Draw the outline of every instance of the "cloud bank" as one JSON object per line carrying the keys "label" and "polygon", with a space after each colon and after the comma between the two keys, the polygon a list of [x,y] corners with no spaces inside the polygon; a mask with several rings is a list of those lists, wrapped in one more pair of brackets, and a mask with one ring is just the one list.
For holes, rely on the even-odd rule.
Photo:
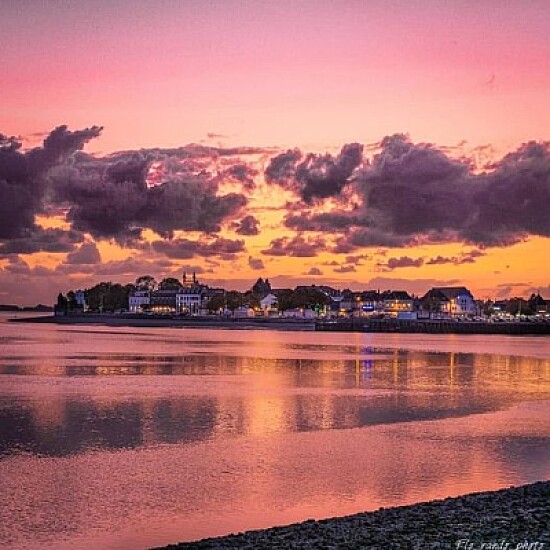
{"label": "cloud bank", "polygon": [[433,144],[413,143],[405,134],[385,137],[379,144],[379,152],[355,170],[353,178],[346,180],[347,191],[343,194],[343,187],[327,184],[324,191],[316,191],[315,197],[329,196],[340,201],[328,210],[319,211],[310,204],[311,193],[305,195],[303,180],[287,166],[294,161],[287,158],[283,172],[288,176],[283,185],[295,193],[302,204],[301,208],[294,206],[285,219],[286,226],[299,231],[312,231],[338,234],[338,252],[348,252],[357,248],[370,246],[403,247],[431,243],[463,242],[481,247],[508,246],[524,239],[529,235],[550,236],[550,143],[529,142],[480,173],[468,159],[454,159]]}

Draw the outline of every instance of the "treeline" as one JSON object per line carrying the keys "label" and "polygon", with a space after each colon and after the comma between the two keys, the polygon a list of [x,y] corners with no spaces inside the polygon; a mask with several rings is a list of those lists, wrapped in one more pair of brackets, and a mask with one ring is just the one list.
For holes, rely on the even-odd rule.
{"label": "treeline", "polygon": [[20,306],[12,304],[0,304],[0,312],[19,312],[17,311],[26,312],[48,312],[52,311],[52,307],[43,304],[39,304],[35,306]]}
{"label": "treeline", "polygon": [[[80,291],[69,290],[66,295],[58,294],[56,309],[64,311],[78,311],[82,309],[82,304],[78,300],[77,292],[83,293],[87,307],[90,311],[111,312],[126,310],[129,308],[129,295],[136,290],[180,290],[183,286],[176,278],[166,278],[157,283],[154,277],[147,275],[136,278],[135,283],[122,284],[109,282],[101,282],[90,288]],[[255,284],[249,291],[241,292],[236,290],[215,292],[207,299],[205,306],[212,313],[227,309],[233,311],[242,307],[259,308],[261,299],[266,294]],[[319,289],[308,287],[302,288],[275,290],[278,300],[278,309],[282,311],[295,308],[321,308],[330,302],[330,298]]]}
{"label": "treeline", "polygon": [[[297,308],[306,308],[310,309],[321,308],[330,302],[330,298],[320,290],[311,288],[298,288],[294,290],[288,289],[275,291],[278,301],[277,308],[281,311]],[[233,311],[241,307],[259,308],[262,296],[258,293],[250,290],[245,292],[233,291],[227,291],[223,294],[218,294],[211,297],[208,301],[206,307],[211,312],[215,312],[221,309],[227,309]]]}
{"label": "treeline", "polygon": [[[93,311],[102,311],[111,312],[123,310],[127,310],[129,305],[129,294],[135,290],[135,285],[131,284],[122,285],[118,283],[106,282],[102,282],[84,291],[86,303],[89,309]],[[71,290],[65,296],[61,293],[58,295],[56,309],[68,311],[76,311],[82,309],[82,304],[78,303],[76,292]]]}

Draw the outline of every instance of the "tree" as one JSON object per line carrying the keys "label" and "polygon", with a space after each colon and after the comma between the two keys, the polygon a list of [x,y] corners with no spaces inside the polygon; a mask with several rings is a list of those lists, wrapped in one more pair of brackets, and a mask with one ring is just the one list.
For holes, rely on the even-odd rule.
{"label": "tree", "polygon": [[137,288],[140,290],[147,290],[151,291],[155,289],[157,284],[156,280],[153,276],[149,275],[144,275],[137,278],[135,283]]}
{"label": "tree", "polygon": [[226,294],[226,308],[232,311],[242,306],[243,306],[243,296],[241,292],[235,291],[228,291]]}
{"label": "tree", "polygon": [[279,311],[283,311],[294,308],[293,291],[289,289],[285,289],[277,292],[278,303]]}
{"label": "tree", "polygon": [[71,290],[67,294],[67,305],[69,310],[74,310],[80,308],[79,304],[77,303],[76,298],[75,292]]}
{"label": "tree", "polygon": [[247,291],[243,296],[243,304],[253,308],[259,308],[260,306],[260,296],[256,293],[251,291]]}
{"label": "tree", "polygon": [[130,291],[133,287],[129,285],[122,286],[121,284],[108,282],[102,282],[87,290],[87,298],[88,304],[91,310],[112,312],[117,310],[128,309],[128,299]]}
{"label": "tree", "polygon": [[492,300],[488,299],[482,303],[481,309],[483,314],[487,316],[493,315],[494,311],[494,303]]}
{"label": "tree", "polygon": [[251,292],[257,295],[261,298],[265,297],[271,290],[271,285],[268,279],[264,280],[260,277],[251,288]]}
{"label": "tree", "polygon": [[533,311],[529,305],[527,301],[521,298],[513,298],[509,300],[509,301],[506,307],[506,312],[512,315],[533,315]]}
{"label": "tree", "polygon": [[183,286],[178,279],[171,277],[169,277],[164,279],[159,283],[158,288],[161,290],[180,290]]}
{"label": "tree", "polygon": [[225,307],[226,298],[224,294],[216,294],[210,298],[206,305],[206,307],[210,313],[214,313]]}
{"label": "tree", "polygon": [[66,311],[68,306],[68,302],[64,295],[60,292],[57,298],[56,309]]}
{"label": "tree", "polygon": [[292,299],[293,305],[292,307],[303,308],[310,308],[312,309],[316,306],[322,306],[326,305],[330,302],[330,298],[320,290],[316,288],[306,287],[308,288],[300,288],[293,291]]}

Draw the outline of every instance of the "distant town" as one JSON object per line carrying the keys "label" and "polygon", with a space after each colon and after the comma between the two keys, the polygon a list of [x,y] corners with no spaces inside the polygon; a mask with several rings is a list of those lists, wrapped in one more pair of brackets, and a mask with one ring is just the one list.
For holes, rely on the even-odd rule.
{"label": "distant town", "polygon": [[54,309],[57,316],[91,313],[103,313],[166,316],[220,316],[230,318],[291,318],[298,319],[370,317],[402,319],[484,319],[491,318],[496,320],[519,319],[550,320],[550,300],[546,300],[538,293],[527,298],[519,297],[496,301],[476,299],[465,286],[431,288],[422,296],[412,295],[403,290],[387,290],[373,289],[360,291],[342,290],[325,285],[300,285],[294,288],[272,288],[269,279],[260,278],[245,292],[211,287],[199,281],[195,274],[183,273],[181,280],[173,277],[164,278],[158,282],[153,276],[145,275],[137,278],[135,282],[123,285],[118,283],[102,282],[88,289],[71,290],[65,295],[59,294]]}

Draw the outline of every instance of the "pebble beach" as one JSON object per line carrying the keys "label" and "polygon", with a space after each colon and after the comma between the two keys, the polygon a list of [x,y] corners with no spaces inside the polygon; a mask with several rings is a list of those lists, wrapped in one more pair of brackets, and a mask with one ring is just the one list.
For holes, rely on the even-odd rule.
{"label": "pebble beach", "polygon": [[318,521],[310,520],[297,524],[247,532],[193,542],[169,545],[163,550],[208,549],[216,550],[235,549],[442,549],[473,550],[550,550],[550,482],[546,481],[492,492],[479,493],[409,506],[390,508],[338,518],[327,519]]}

